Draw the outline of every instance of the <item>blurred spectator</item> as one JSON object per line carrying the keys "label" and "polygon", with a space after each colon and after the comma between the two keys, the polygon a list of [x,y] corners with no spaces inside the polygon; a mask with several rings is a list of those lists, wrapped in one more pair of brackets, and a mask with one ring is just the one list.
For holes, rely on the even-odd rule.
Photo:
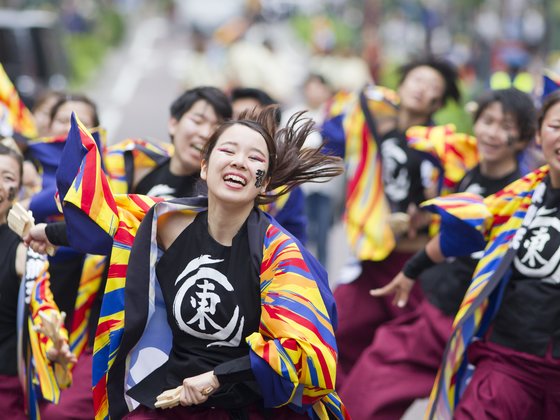
{"label": "blurred spectator", "polygon": [[506,46],[499,54],[504,64],[504,68],[493,73],[490,79],[490,88],[494,90],[514,87],[524,92],[529,93],[533,92],[535,83],[531,74],[526,69],[529,59],[528,53],[519,47],[511,46]]}
{"label": "blurred spectator", "polygon": [[[279,103],[263,90],[255,88],[237,87],[232,90],[231,95],[231,100],[233,111],[233,118],[238,119],[240,114],[244,111],[253,110],[261,111],[265,107],[271,105],[277,104]],[[280,111],[277,115],[277,119],[280,123]]]}
{"label": "blurred spectator", "polygon": [[32,113],[35,121],[39,138],[48,135],[52,109],[57,102],[65,96],[62,92],[52,91],[47,91],[38,97],[32,109]]}
{"label": "blurred spectator", "polygon": [[[305,196],[305,202],[308,225],[307,233],[309,244],[315,248],[315,256],[326,267],[328,255],[328,243],[329,233],[337,214],[337,209],[341,209],[344,196],[344,177],[333,178],[325,183],[308,183],[301,185]],[[309,74],[303,85],[304,101],[283,113],[288,119],[293,113],[303,110],[308,110],[308,116],[314,120],[318,127],[323,123],[326,102],[333,96],[333,90],[324,77],[317,74]],[[313,132],[306,141],[305,146],[315,148],[322,147],[322,138],[318,132]]]}
{"label": "blurred spectator", "polygon": [[205,35],[202,31],[193,28],[190,39],[192,48],[188,51],[184,60],[181,60],[181,75],[184,79],[184,84],[187,89],[191,89],[200,86],[213,86],[223,88],[226,86],[226,76],[219,63],[220,57],[212,53],[209,39]]}
{"label": "blurred spectator", "polygon": [[90,99],[84,95],[80,94],[73,94],[60,97],[51,108],[51,118],[49,128],[49,134],[52,136],[66,136],[70,129],[71,123],[71,116],[74,112],[78,118],[84,124],[86,128],[91,129],[99,126],[99,119],[96,104]]}

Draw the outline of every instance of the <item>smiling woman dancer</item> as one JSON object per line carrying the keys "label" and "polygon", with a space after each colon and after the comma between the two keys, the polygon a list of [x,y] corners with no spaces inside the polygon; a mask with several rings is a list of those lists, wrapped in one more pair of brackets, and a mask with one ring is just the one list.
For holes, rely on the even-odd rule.
{"label": "smiling woman dancer", "polygon": [[[24,402],[24,391],[18,375],[18,356],[17,347],[20,334],[17,321],[18,313],[18,298],[22,277],[25,273],[27,264],[26,257],[26,250],[19,236],[10,229],[7,224],[8,212],[14,203],[22,183],[22,170],[23,158],[12,139],[0,140],[0,411],[2,418],[19,419],[26,419],[32,408],[28,405],[30,401]],[[75,363],[77,359],[70,353],[65,331],[59,348],[51,347],[46,354],[47,358],[52,362],[58,362],[66,364],[70,362]],[[43,300],[40,307],[44,314],[48,314],[53,307],[50,299],[44,291],[48,288],[48,282],[43,282],[43,292],[37,293]],[[40,369],[45,369],[44,363],[36,358],[34,362]],[[36,347],[41,351],[50,347],[45,345]],[[32,270],[41,272],[35,264]],[[25,348],[28,341],[24,341]],[[28,410],[23,410],[26,405]]]}
{"label": "smiling woman dancer", "polygon": [[[233,419],[290,418],[347,418],[346,410],[334,390],[337,353],[335,338],[336,310],[325,270],[300,243],[267,214],[258,209],[258,205],[277,198],[304,182],[326,180],[343,172],[339,158],[324,155],[317,149],[301,149],[313,126],[313,121],[296,114],[286,128],[276,131],[275,108],[271,107],[258,114],[246,114],[242,119],[223,123],[210,138],[204,150],[201,175],[208,185],[208,197],[185,198],[159,203],[152,208],[137,206],[135,216],[142,218],[142,211],[148,211],[135,236],[124,284],[124,328],[120,322],[123,312],[114,311],[114,320],[106,310],[104,320],[99,324],[95,355],[101,357],[110,348],[108,368],[94,363],[94,375],[103,374],[94,389],[96,412],[109,414],[113,418]],[[154,408],[160,393],[180,387],[179,406],[164,410]],[[108,222],[119,224],[116,231],[81,209],[114,238],[115,250],[131,234],[118,233],[128,225],[113,218]],[[66,200],[80,183],[61,193],[66,208],[82,204]],[[116,289],[106,289],[105,309],[115,303]],[[84,224],[72,224],[72,213],[65,214],[72,243],[72,229],[83,229]],[[105,238],[92,245],[94,235],[87,244],[100,250],[106,248]],[[79,166],[79,180],[87,168],[82,162]],[[129,200],[140,204],[141,196],[130,196]],[[116,202],[124,206],[127,200],[115,197]],[[94,150],[85,159],[98,156]],[[114,269],[123,272],[122,264]]]}
{"label": "smiling woman dancer", "polygon": [[23,158],[18,152],[0,143],[0,362],[0,408],[5,416],[18,420],[27,418],[24,411],[24,397],[23,390],[18,377],[17,366],[17,324],[16,320],[18,291],[25,264],[25,249],[19,237],[9,229],[7,222],[7,215],[19,190],[21,182]]}
{"label": "smiling woman dancer", "polygon": [[[336,317],[333,300],[325,280],[326,272],[297,241],[255,205],[277,197],[264,194],[280,186],[286,186],[284,193],[305,181],[330,178],[341,173],[339,158],[325,156],[316,150],[300,150],[313,124],[311,120],[293,119],[288,127],[275,133],[275,107],[258,114],[222,124],[210,139],[204,151],[201,176],[208,184],[208,199],[184,199],[156,205],[142,222],[133,248],[127,277],[125,310],[148,312],[147,293],[150,283],[160,289],[166,316],[159,327],[169,330],[171,342],[168,360],[150,372],[141,372],[155,353],[142,354],[142,342],[154,329],[154,325],[146,325],[146,317],[127,318],[123,342],[113,368],[133,377],[137,383],[128,394],[141,403],[127,418],[295,418],[306,415],[328,417],[327,410],[339,418],[345,415],[334,389],[337,350],[332,330]],[[166,411],[154,409],[156,398],[161,392],[182,385],[180,406]],[[150,253],[158,252],[151,241],[153,228],[159,251],[163,254],[152,271],[144,262]],[[110,412],[119,415],[126,414],[126,407],[111,399],[112,391],[109,383]]]}

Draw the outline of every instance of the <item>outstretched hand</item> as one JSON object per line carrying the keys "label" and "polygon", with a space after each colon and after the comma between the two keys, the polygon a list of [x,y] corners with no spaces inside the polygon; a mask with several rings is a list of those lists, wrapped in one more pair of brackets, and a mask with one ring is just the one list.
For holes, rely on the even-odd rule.
{"label": "outstretched hand", "polygon": [[407,304],[411,290],[415,284],[414,280],[409,278],[401,271],[395,277],[391,282],[384,286],[385,287],[370,290],[370,295],[376,297],[386,296],[394,293],[393,304],[402,309]]}
{"label": "outstretched hand", "polygon": [[41,311],[40,310],[39,315],[41,319],[41,324],[34,327],[34,330],[46,336],[52,341],[53,345],[47,352],[47,358],[52,362],[58,363],[65,367],[71,363],[76,363],[77,359],[75,355],[70,350],[67,340],[60,335],[60,331],[63,326],[65,317],[65,313],[63,311],[59,316],[57,312],[52,312],[50,317]]}
{"label": "outstretched hand", "polygon": [[70,364],[74,364],[77,362],[77,358],[75,354],[71,352],[68,344],[64,339],[59,347],[54,346],[47,351],[47,357],[51,362],[58,363],[64,367],[68,366]]}
{"label": "outstretched hand", "polygon": [[49,241],[47,237],[45,229],[47,225],[45,223],[41,223],[31,227],[26,235],[24,235],[23,240],[24,244],[32,249],[37,253],[44,254],[55,247]]}

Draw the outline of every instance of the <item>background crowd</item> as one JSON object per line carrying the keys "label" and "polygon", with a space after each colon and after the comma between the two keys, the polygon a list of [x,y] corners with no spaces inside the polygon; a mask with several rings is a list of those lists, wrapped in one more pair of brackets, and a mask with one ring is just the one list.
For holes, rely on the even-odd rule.
{"label": "background crowd", "polygon": [[[48,258],[48,274],[37,289],[28,286],[30,323],[40,323],[39,307],[66,313],[55,349],[42,331],[28,334],[39,342],[27,352],[37,358],[43,353],[44,372],[35,374],[45,400],[26,410],[47,418],[123,416],[124,402],[106,394],[112,364],[130,374],[125,387],[139,390],[133,398],[152,409],[135,371],[122,366],[123,358],[140,356],[113,348],[114,335],[128,332],[112,323],[121,316],[109,292],[127,293],[119,269],[147,209],[163,199],[209,196],[207,204],[187,200],[181,203],[188,211],[227,202],[208,181],[207,168],[215,146],[231,120],[256,120],[256,111],[270,120],[240,126],[259,132],[266,142],[266,163],[280,166],[288,151],[271,151],[278,138],[295,140],[292,176],[277,182],[266,170],[252,182],[259,189],[262,176],[272,177],[249,201],[268,213],[301,248],[301,261],[313,268],[316,260],[327,269],[329,290],[314,295],[311,307],[330,320],[323,336],[328,345],[309,358],[336,352],[336,376],[331,365],[309,380],[311,373],[288,373],[282,380],[296,376],[302,385],[303,404],[319,417],[401,418],[415,400],[430,398],[430,414],[471,416],[516,415],[541,410],[543,418],[553,418],[558,411],[557,315],[548,305],[558,293],[557,267],[553,245],[560,231],[545,228],[534,212],[549,212],[556,221],[557,94],[552,93],[560,81],[560,36],[554,23],[560,20],[560,6],[548,1],[0,1],[0,136],[4,183],[0,197],[2,228],[5,228],[9,204],[15,200],[33,212],[38,228],[24,242],[39,252],[54,243],[58,252]],[[248,382],[243,372],[252,371],[262,389],[265,373],[234,358],[226,373],[217,361],[216,377],[185,384],[180,404],[205,404],[209,394],[224,383],[233,390],[224,398],[226,416],[240,407],[230,404],[234,397],[251,403],[242,406],[243,415],[253,415],[258,397],[231,384]],[[113,221],[105,225],[83,204],[70,197],[76,182],[72,170],[94,179],[95,171],[84,170],[86,162],[104,173],[113,194],[141,194],[150,197],[131,208],[116,197]],[[7,304],[2,319],[5,339],[0,348],[7,357],[1,374],[8,395],[18,381],[16,318],[22,310]],[[8,287],[4,278],[21,279],[32,258],[6,228],[5,263],[15,268],[2,273],[2,295],[17,297],[19,280]],[[83,145],[101,151],[101,162],[89,156],[70,155],[65,147],[73,130]],[[68,206],[76,206],[111,237],[97,243]],[[194,232],[201,226],[211,233],[218,220],[210,210],[183,225]],[[509,390],[527,404],[517,407],[511,396],[487,399],[478,390],[491,386]],[[501,271],[493,265],[499,250],[514,249],[517,253]],[[319,184],[311,153],[323,153],[325,175]],[[176,386],[178,382],[149,375],[151,386]],[[87,196],[95,209],[95,203],[111,203],[110,194]],[[228,244],[252,253],[252,247],[226,235]],[[467,353],[457,340],[483,339]],[[188,244],[220,255],[226,251],[206,244]],[[309,159],[309,170],[298,178],[298,165]],[[327,281],[322,272],[313,270],[310,280]],[[286,331],[282,325],[270,335],[279,339]],[[143,418],[151,413],[132,409],[130,415]],[[72,366],[73,381],[58,366]],[[436,197],[459,193],[453,203]],[[525,297],[542,310],[531,311]],[[223,268],[225,275],[238,275],[237,270]],[[166,242],[158,242],[162,250],[174,249]],[[303,109],[308,122],[295,118]],[[213,388],[197,397],[200,386]],[[86,130],[92,134],[91,143],[84,140]],[[228,179],[245,186],[247,179]],[[478,363],[474,377],[469,363]],[[121,222],[135,230],[123,232]],[[420,416],[421,407],[407,415]],[[517,213],[507,203],[516,203]]]}

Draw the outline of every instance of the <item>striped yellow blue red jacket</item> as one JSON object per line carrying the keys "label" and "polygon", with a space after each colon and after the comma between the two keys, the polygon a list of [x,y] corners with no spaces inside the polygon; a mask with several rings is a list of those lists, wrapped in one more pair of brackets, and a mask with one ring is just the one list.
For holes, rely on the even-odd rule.
{"label": "striped yellow blue red jacket", "polygon": [[[396,240],[389,223],[390,206],[384,192],[381,157],[376,140],[368,127],[359,99],[359,95],[342,92],[335,96],[329,108],[328,115],[322,129],[322,134],[326,141],[335,145],[330,148],[337,151],[345,160],[347,182],[345,218],[347,240],[356,258],[362,260],[383,261],[396,246]],[[444,185],[449,191],[477,162],[476,142],[472,137],[455,132],[453,125],[438,127],[413,127],[406,133],[409,146],[425,153],[427,158],[439,168],[440,194],[445,192]],[[378,126],[378,131],[385,131],[384,127],[396,128],[399,99],[395,92],[379,86],[367,86],[365,90],[369,109]]]}
{"label": "striped yellow blue red jacket", "polygon": [[[444,419],[451,419],[458,401],[464,389],[467,364],[466,349],[475,337],[483,337],[499,305],[500,290],[507,284],[511,272],[500,265],[533,200],[533,194],[548,173],[548,167],[543,167],[514,182],[499,192],[484,199],[473,194],[464,193],[451,195],[427,201],[423,207],[441,215],[441,236],[440,245],[445,256],[467,255],[475,251],[484,249],[484,253],[473,275],[472,281],[455,318],[452,333],[447,345],[442,364],[432,391],[427,416],[431,418]],[[506,269],[505,274],[500,276],[499,271]]]}
{"label": "striped yellow blue red jacket", "polygon": [[[25,106],[13,84],[6,73],[4,68],[0,62],[0,105],[4,106],[7,113],[8,124],[13,133],[0,133],[6,136],[13,136],[13,134],[18,134],[28,139],[32,139],[37,137],[37,131],[34,119],[29,109]],[[3,112],[0,108],[0,122],[3,118]]]}
{"label": "striped yellow blue red jacket", "polygon": [[[151,292],[139,294],[148,301],[143,311],[125,314],[124,298],[126,293],[133,293],[156,285],[151,276],[157,254],[157,245],[151,228],[143,228],[147,235],[143,240],[136,237],[141,220],[148,213],[149,224],[160,215],[174,210],[199,211],[205,208],[205,198],[185,199],[190,205],[164,202],[149,213],[154,203],[149,197],[130,195],[113,195],[100,166],[100,157],[92,138],[81,124],[73,118],[64,158],[68,164],[59,174],[58,184],[68,228],[69,241],[87,252],[106,253],[112,248],[108,280],[103,301],[94,350],[93,385],[95,413],[97,419],[118,418],[122,415],[123,388],[117,385],[125,380],[120,370],[126,367],[130,349],[124,332],[146,321],[154,304]],[[329,289],[324,268],[292,237],[271,218],[262,214],[259,226],[263,235],[252,235],[257,244],[258,261],[261,278],[262,319],[259,331],[246,338],[251,348],[252,366],[261,383],[265,400],[272,406],[291,404],[300,410],[307,411],[312,418],[328,419],[329,413],[337,418],[349,418],[334,389],[337,351],[334,336],[336,317],[333,297]],[[135,249],[143,250],[137,263],[133,264],[134,275],[130,275],[128,265],[132,243],[136,239]],[[170,328],[160,324],[152,337],[158,337]],[[118,391],[110,393],[106,391],[116,382]],[[137,276],[138,270],[147,270],[148,276]],[[155,340],[161,345],[171,345],[167,340]],[[136,287],[124,288],[132,280]]]}
{"label": "striped yellow blue red jacket", "polygon": [[134,174],[155,169],[155,168],[168,160],[173,153],[173,145],[165,143],[153,143],[142,139],[128,138],[114,145],[107,147],[104,155],[105,167],[111,188],[114,194],[126,194],[131,192],[132,185]]}
{"label": "striped yellow blue red jacket", "polygon": [[[27,414],[30,419],[40,419],[39,401],[43,400],[57,404],[60,398],[60,391],[71,384],[71,374],[67,374],[60,365],[51,363],[47,358],[47,352],[53,345],[52,341],[40,331],[34,329],[43,324],[39,312],[50,318],[54,313],[61,315],[50,290],[49,264],[45,255],[38,254],[28,248],[26,259],[25,272],[20,287],[18,298],[18,340],[20,344],[18,351],[18,369],[23,387],[25,398],[25,406]],[[62,338],[68,340],[68,335],[66,329],[62,327],[59,333]]]}

